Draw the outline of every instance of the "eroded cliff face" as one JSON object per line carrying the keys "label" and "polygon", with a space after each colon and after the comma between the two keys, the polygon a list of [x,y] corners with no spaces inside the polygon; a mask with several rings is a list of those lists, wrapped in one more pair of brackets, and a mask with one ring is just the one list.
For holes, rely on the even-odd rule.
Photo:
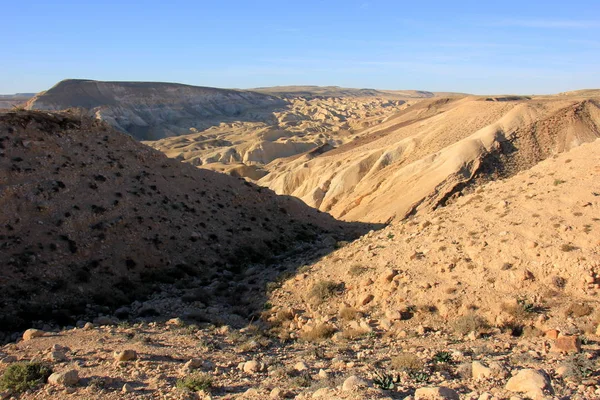
{"label": "eroded cliff face", "polygon": [[60,110],[72,108],[82,108],[89,114],[140,140],[154,140],[189,132],[190,128],[202,130],[225,121],[264,121],[270,119],[273,111],[287,105],[286,101],[273,96],[247,91],[201,87],[172,83],[138,82],[107,82],[87,80],[63,80],[47,91],[40,93],[28,102],[26,108],[32,110]]}

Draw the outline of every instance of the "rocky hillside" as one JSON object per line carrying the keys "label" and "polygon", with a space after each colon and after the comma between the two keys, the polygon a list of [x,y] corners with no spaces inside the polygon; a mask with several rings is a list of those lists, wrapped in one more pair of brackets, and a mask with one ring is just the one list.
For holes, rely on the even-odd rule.
{"label": "rocky hillside", "polygon": [[261,121],[275,109],[286,105],[286,102],[276,97],[254,92],[202,87],[171,83],[145,82],[108,82],[73,79],[61,81],[50,89],[37,95],[27,103],[27,110],[63,110],[71,108],[81,108],[88,114],[106,122],[118,130],[128,133],[139,140],[153,140],[188,132],[190,128],[204,129],[224,121]]}
{"label": "rocky hillside", "polygon": [[315,254],[343,237],[350,238],[368,228],[336,221],[328,215],[309,208],[295,198],[277,196],[269,190],[230,176],[196,168],[171,159],[98,121],[68,114],[23,111],[0,114],[0,261],[2,271],[0,282],[0,331],[16,330],[38,320],[73,323],[81,316],[99,311],[98,306],[115,307],[150,294],[161,284],[180,281],[191,297],[212,298],[220,305],[235,304],[239,315],[246,317],[252,312],[250,303],[258,301],[266,279],[275,272],[265,266],[280,256],[309,250]]}
{"label": "rocky hillside", "polygon": [[[307,262],[300,270],[287,270],[284,259],[277,265],[284,272],[269,284],[261,318],[241,329],[193,321],[178,309],[182,290],[177,288],[144,302],[156,308],[171,303],[171,320],[150,321],[137,315],[118,324],[115,317],[79,322],[78,327],[50,330],[28,330],[0,350],[0,396],[27,399],[81,398],[90,399],[154,398],[175,399],[269,399],[502,400],[588,400],[600,398],[600,320],[598,295],[600,288],[600,139],[555,156],[506,180],[491,182],[439,209],[400,221],[351,243],[337,242],[338,249],[316,262]],[[17,382],[29,383],[32,389],[18,391]],[[24,380],[17,379],[24,368],[31,372]],[[202,310],[205,297],[192,302]]]}
{"label": "rocky hillside", "polygon": [[566,96],[525,98],[513,96],[497,97],[459,97],[425,100],[414,105],[376,125],[358,132],[352,140],[334,150],[287,159],[276,159],[264,168],[268,173],[258,183],[279,193],[299,197],[308,204],[343,219],[381,222],[402,218],[415,212],[433,209],[447,201],[457,191],[479,179],[510,176],[548,157],[600,137],[600,98],[572,95]]}

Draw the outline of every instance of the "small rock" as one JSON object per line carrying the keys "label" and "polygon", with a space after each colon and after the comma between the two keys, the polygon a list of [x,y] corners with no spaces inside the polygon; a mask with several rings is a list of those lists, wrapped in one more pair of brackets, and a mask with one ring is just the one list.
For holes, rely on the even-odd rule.
{"label": "small rock", "polygon": [[449,388],[443,387],[427,387],[423,388],[420,388],[416,390],[414,398],[416,400],[460,400],[458,394],[453,390]]}
{"label": "small rock", "polygon": [[84,330],[90,330],[94,328],[94,324],[90,322],[86,322],[83,327]]}
{"label": "small rock", "polygon": [[78,371],[76,370],[70,370],[62,372],[56,372],[52,374],[48,377],[48,383],[55,385],[68,386],[73,386],[77,384],[79,380]]}
{"label": "small rock", "polygon": [[66,355],[63,351],[51,351],[48,358],[52,361],[57,362],[67,361],[68,359]]}
{"label": "small rock", "polygon": [[317,390],[313,393],[312,398],[321,398],[330,399],[331,397],[329,388],[325,387]]}
{"label": "small rock", "polygon": [[490,378],[500,378],[502,379],[508,376],[508,372],[504,366],[497,362],[493,362],[489,363],[489,368],[480,362],[474,361],[471,366],[472,372],[472,377],[476,380],[482,380]]}
{"label": "small rock", "polygon": [[269,397],[272,399],[281,399],[286,397],[286,393],[280,388],[277,387],[272,390],[271,391]]}
{"label": "small rock", "polygon": [[308,369],[308,367],[304,362],[300,361],[301,362],[297,362],[294,366],[294,369],[297,371],[303,371]]}
{"label": "small rock", "polygon": [[254,373],[259,371],[260,369],[260,363],[255,360],[252,360],[245,362],[243,366],[243,371],[247,373]]}
{"label": "small rock", "polygon": [[356,390],[362,387],[366,387],[368,383],[364,380],[360,378],[355,375],[353,375],[349,377],[343,382],[342,389],[344,391],[351,391]]}
{"label": "small rock", "polygon": [[549,376],[547,374],[544,370],[524,369],[508,380],[506,387],[507,390],[520,393],[524,393],[529,397],[535,398],[542,397],[546,394],[552,394],[554,393]]}
{"label": "small rock", "polygon": [[481,380],[492,377],[492,373],[491,369],[482,364],[481,362],[477,361],[473,361],[472,364],[472,375],[473,379],[477,380]]}
{"label": "small rock", "polygon": [[329,377],[329,373],[326,371],[322,369],[320,369],[318,374],[319,378],[324,379],[330,378]]}
{"label": "small rock", "polygon": [[557,339],[559,334],[559,331],[555,329],[549,329],[551,330],[547,330],[544,334],[545,337],[551,339]]}
{"label": "small rock", "polygon": [[365,294],[360,297],[358,303],[359,305],[363,305],[363,306],[371,302],[374,298],[375,297],[371,294]]}
{"label": "small rock", "polygon": [[166,323],[167,325],[171,325],[180,326],[184,324],[184,321],[180,318],[176,317],[178,318],[173,318],[168,320]]}
{"label": "small rock", "polygon": [[125,383],[123,386],[121,391],[124,393],[130,393],[134,391],[134,389],[129,383]]}
{"label": "small rock", "polygon": [[46,332],[36,329],[27,329],[23,334],[23,340],[26,341],[30,340],[34,338],[41,337],[45,336]]}
{"label": "small rock", "polygon": [[137,353],[133,350],[128,349],[119,352],[115,351],[113,355],[114,359],[118,362],[122,362],[129,361],[137,359]]}
{"label": "small rock", "polygon": [[253,388],[246,389],[245,396],[252,398],[256,398],[256,396],[259,396],[259,392],[257,389]]}
{"label": "small rock", "polygon": [[573,353],[577,353],[581,351],[581,342],[578,336],[568,336],[560,336],[554,340],[553,345],[550,350],[554,352]]}
{"label": "small rock", "polygon": [[383,281],[390,282],[391,282],[398,273],[399,272],[393,269],[388,269],[390,270],[387,270],[382,274],[380,279]]}
{"label": "small rock", "polygon": [[198,358],[193,358],[184,364],[183,369],[187,370],[191,370],[195,369],[200,368],[203,364],[202,360]]}

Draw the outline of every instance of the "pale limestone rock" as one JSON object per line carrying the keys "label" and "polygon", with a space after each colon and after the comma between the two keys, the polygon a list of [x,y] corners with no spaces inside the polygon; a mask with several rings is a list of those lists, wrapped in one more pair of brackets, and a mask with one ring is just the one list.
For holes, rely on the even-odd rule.
{"label": "pale limestone rock", "polygon": [[48,378],[48,383],[53,385],[68,386],[72,386],[77,384],[79,380],[78,371],[76,370],[67,370],[69,371],[57,372],[51,374]]}
{"label": "pale limestone rock", "polygon": [[137,359],[137,354],[134,350],[128,349],[121,351],[115,351],[113,355],[114,359],[118,362],[122,362],[129,361]]}
{"label": "pale limestone rock", "polygon": [[353,375],[349,377],[343,382],[342,389],[344,391],[352,391],[357,390],[362,387],[366,387],[368,383],[364,380],[355,375]]}
{"label": "pale limestone rock", "polygon": [[527,397],[537,398],[542,397],[546,394],[552,394],[554,393],[549,376],[547,374],[544,370],[524,369],[511,378],[510,378],[506,385],[507,390],[520,393],[525,393]]}
{"label": "pale limestone rock", "polygon": [[454,390],[444,387],[427,387],[423,388],[420,388],[415,391],[415,400],[460,400],[458,394]]}
{"label": "pale limestone rock", "polygon": [[46,332],[36,329],[27,329],[23,334],[23,340],[26,341],[39,337],[41,337],[45,336]]}

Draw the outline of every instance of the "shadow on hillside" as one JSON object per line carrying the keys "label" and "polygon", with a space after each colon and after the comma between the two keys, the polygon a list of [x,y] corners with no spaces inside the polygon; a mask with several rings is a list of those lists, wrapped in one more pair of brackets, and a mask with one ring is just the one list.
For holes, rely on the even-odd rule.
{"label": "shadow on hillside", "polygon": [[[261,313],[270,307],[269,298],[272,291],[280,286],[286,280],[292,278],[299,273],[305,273],[308,267],[328,255],[371,231],[382,229],[386,225],[354,222],[337,221],[327,213],[321,213],[322,219],[334,222],[334,228],[313,237],[301,237],[295,245],[278,255],[262,259],[254,253],[250,243],[242,252],[237,252],[238,260],[226,268],[213,270],[209,278],[177,281],[159,293],[152,295],[142,308],[143,314],[151,310],[150,317],[141,317],[145,321],[163,321],[177,317],[190,324],[203,324],[228,325],[238,328],[245,326],[260,319]],[[140,320],[139,313],[132,312],[128,317],[134,320]],[[169,302],[176,302],[176,307],[163,306]],[[173,296],[166,295],[171,291],[175,292]]]}
{"label": "shadow on hillside", "polygon": [[0,169],[4,174],[6,184],[0,188],[0,267],[0,342],[19,337],[16,332],[31,328],[45,329],[71,326],[94,320],[99,324],[123,321],[158,321],[178,317],[191,321],[241,326],[258,317],[268,301],[269,292],[282,281],[348,242],[384,225],[339,221],[291,196],[277,196],[273,191],[238,178],[182,163],[110,129],[103,123],[66,112],[13,111],[0,114]]}

